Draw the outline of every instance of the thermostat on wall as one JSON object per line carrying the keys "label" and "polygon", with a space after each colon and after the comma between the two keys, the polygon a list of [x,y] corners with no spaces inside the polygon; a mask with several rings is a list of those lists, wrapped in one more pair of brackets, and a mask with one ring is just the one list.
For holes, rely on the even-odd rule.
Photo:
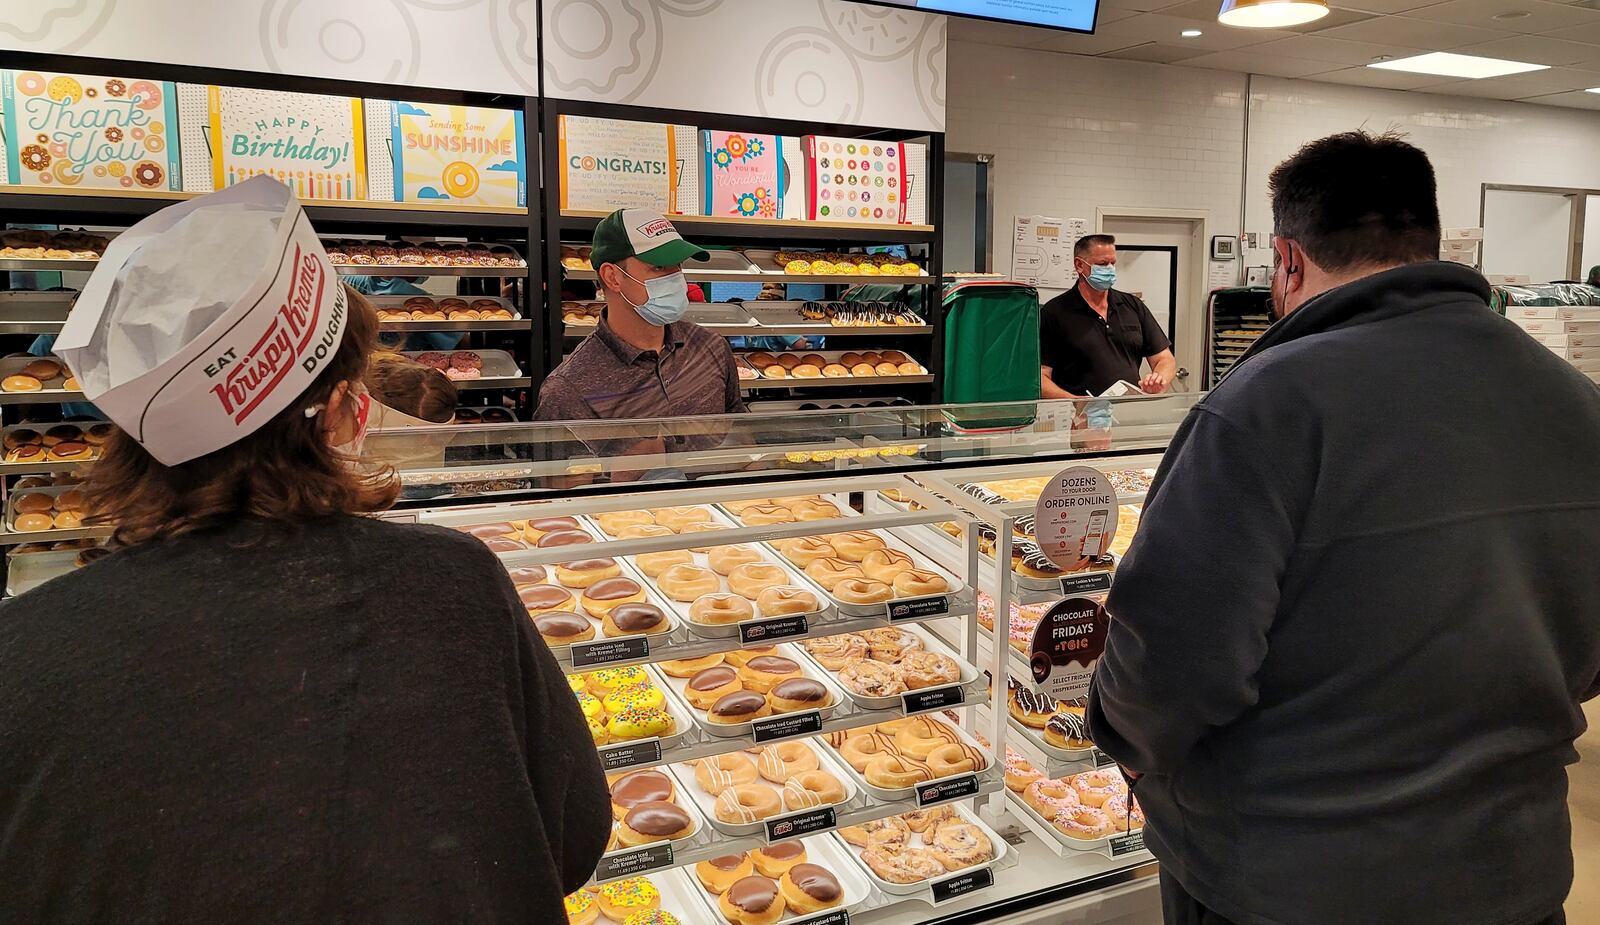
{"label": "thermostat on wall", "polygon": [[1230,236],[1214,236],[1211,241],[1211,255],[1213,260],[1232,260],[1237,257],[1238,245],[1238,240]]}

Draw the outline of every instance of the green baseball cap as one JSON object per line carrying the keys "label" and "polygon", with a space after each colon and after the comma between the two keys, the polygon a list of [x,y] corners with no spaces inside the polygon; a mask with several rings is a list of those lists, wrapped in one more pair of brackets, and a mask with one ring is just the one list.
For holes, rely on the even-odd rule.
{"label": "green baseball cap", "polygon": [[627,257],[636,257],[648,264],[658,267],[676,266],[691,258],[702,262],[710,259],[707,251],[684,240],[669,221],[658,212],[642,209],[624,209],[613,212],[598,223],[592,238],[591,264],[597,269],[604,263],[619,263]]}

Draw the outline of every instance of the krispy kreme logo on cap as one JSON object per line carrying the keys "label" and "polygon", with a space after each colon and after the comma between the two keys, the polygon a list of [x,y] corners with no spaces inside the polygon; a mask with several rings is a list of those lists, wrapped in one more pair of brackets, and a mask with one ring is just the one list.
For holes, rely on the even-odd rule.
{"label": "krispy kreme logo on cap", "polygon": [[664,218],[658,217],[647,221],[637,227],[638,232],[645,238],[652,238],[667,234],[675,234],[674,226]]}
{"label": "krispy kreme logo on cap", "polygon": [[[338,343],[347,307],[342,287],[328,287],[328,267],[317,255],[304,252],[296,242],[291,260],[286,263],[292,274],[287,293],[260,338],[242,356],[235,347],[224,348],[204,370],[209,378],[223,377],[211,386],[211,392],[226,413],[239,425],[269,397],[297,363],[309,376],[314,373]],[[324,297],[331,290],[333,303],[327,325],[321,325]],[[320,326],[322,337],[314,342]]]}

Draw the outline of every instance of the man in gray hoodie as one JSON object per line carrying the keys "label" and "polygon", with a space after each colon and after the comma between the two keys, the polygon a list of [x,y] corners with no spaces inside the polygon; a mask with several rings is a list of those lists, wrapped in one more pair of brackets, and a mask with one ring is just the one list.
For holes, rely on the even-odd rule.
{"label": "man in gray hoodie", "polygon": [[1162,863],[1163,899],[1168,923],[1506,925],[1558,922],[1572,876],[1566,769],[1585,723],[1579,703],[1600,693],[1600,389],[1488,307],[1489,287],[1475,270],[1436,260],[1440,230],[1433,171],[1424,153],[1396,138],[1355,132],[1313,141],[1272,173],[1275,323],[1221,385],[1198,404],[1175,436],[1148,497],[1144,519],[1108,601],[1111,629],[1087,710],[1094,741],[1123,765],[1148,816],[1146,842]]}

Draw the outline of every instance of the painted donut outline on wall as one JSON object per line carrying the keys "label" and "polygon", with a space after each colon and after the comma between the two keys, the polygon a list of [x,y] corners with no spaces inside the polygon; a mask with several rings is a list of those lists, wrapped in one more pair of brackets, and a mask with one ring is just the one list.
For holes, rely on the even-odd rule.
{"label": "painted donut outline on wall", "polygon": [[492,15],[494,45],[497,53],[509,76],[524,90],[533,96],[539,92],[540,61],[538,49],[538,5],[536,0],[495,0]]}
{"label": "painted donut outline on wall", "polygon": [[[756,103],[763,116],[801,118],[823,121],[850,122],[860,117],[864,109],[864,79],[859,61],[830,34],[816,28],[796,27],[776,35],[759,57],[755,81]],[[791,92],[784,100],[781,109],[771,104],[779,98],[779,71],[791,54],[808,52],[820,53],[829,59],[825,65],[802,71],[795,79]],[[854,79],[853,97],[833,102],[836,97],[826,75],[843,75],[846,62]],[[822,81],[823,93],[815,102],[809,102],[798,92],[799,80],[811,75]],[[817,112],[825,105],[838,105],[834,112]],[[843,95],[848,98],[853,91],[845,90]]]}
{"label": "painted donut outline on wall", "polygon": [[938,131],[943,131],[946,123],[947,97],[946,93],[947,81],[946,69],[948,48],[948,21],[940,17],[940,21],[931,24],[920,38],[915,53],[913,78],[919,105]]}
{"label": "painted donut outline on wall", "polygon": [[723,4],[726,0],[655,0],[659,5],[666,8],[675,15],[686,18],[704,16],[714,11]]}
{"label": "painted donut outline on wall", "polygon": [[435,12],[454,12],[466,9],[481,4],[485,0],[402,0],[412,7]]}
{"label": "painted donut outline on wall", "polygon": [[30,31],[19,22],[10,21],[21,14],[15,9],[7,9],[7,17],[0,19],[0,35],[12,36],[21,44],[56,53],[69,53],[81,49],[102,31],[114,12],[115,0],[36,0],[29,6],[38,13],[35,25]]}
{"label": "painted donut outline on wall", "polygon": [[[557,0],[546,12],[546,32],[545,77],[554,87],[567,93],[589,92],[608,102],[625,103],[633,101],[647,89],[660,64],[662,49],[662,28],[659,8],[649,0]],[[600,44],[576,43],[563,30],[563,14],[580,7],[592,9],[603,18],[605,30]],[[627,55],[616,55],[621,43],[626,43]]]}
{"label": "painted donut outline on wall", "polygon": [[[362,80],[388,82],[414,82],[419,68],[421,37],[410,10],[398,0],[379,0],[389,6],[389,11],[367,10],[360,23],[343,16],[330,16],[326,8],[310,0],[269,0],[262,8],[260,24],[261,47],[268,67],[279,73],[308,74],[328,74]],[[353,29],[360,41],[359,49],[351,56],[338,55],[329,49],[329,29],[336,26]],[[314,53],[309,41],[294,41],[291,36],[315,36],[316,44]],[[315,17],[310,24],[295,14],[302,10]],[[386,29],[382,35],[370,35],[375,27]],[[397,24],[403,28],[403,33],[394,28]]]}
{"label": "painted donut outline on wall", "polygon": [[934,21],[944,18],[908,10],[871,6],[845,0],[817,0],[820,15],[834,36],[856,55],[874,61],[886,61],[901,57],[911,52]]}

